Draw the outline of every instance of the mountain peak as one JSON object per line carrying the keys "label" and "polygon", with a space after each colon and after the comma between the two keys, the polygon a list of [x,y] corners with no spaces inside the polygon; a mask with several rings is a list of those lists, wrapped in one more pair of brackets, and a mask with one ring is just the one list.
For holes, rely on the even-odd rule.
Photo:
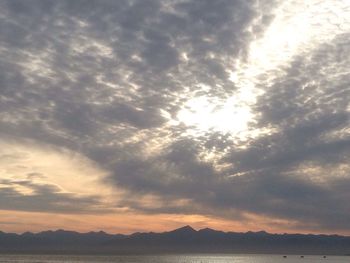
{"label": "mountain peak", "polygon": [[180,228],[176,229],[170,232],[184,232],[189,233],[198,232],[190,226],[189,225],[185,225],[187,226],[184,226]]}

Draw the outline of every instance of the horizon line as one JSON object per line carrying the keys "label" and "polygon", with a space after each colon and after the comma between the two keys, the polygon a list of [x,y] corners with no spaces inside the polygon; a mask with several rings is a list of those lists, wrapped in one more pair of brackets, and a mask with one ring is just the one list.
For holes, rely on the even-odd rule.
{"label": "horizon line", "polygon": [[264,230],[254,231],[249,230],[245,232],[226,231],[222,230],[218,230],[211,228],[207,227],[198,229],[198,230],[193,227],[189,225],[185,225],[174,229],[160,232],[150,231],[138,231],[127,234],[117,233],[110,233],[103,230],[90,231],[86,232],[81,232],[77,230],[69,230],[60,228],[56,229],[50,229],[37,232],[26,231],[18,233],[19,232],[7,232],[0,230],[0,234],[14,234],[18,235],[31,234],[35,234],[33,235],[49,232],[55,233],[56,232],[69,232],[79,234],[85,234],[98,233],[110,235],[116,235],[131,236],[137,234],[152,234],[150,233],[159,234],[172,232],[183,229],[188,229],[194,232],[198,232],[206,230],[210,230],[227,234],[231,233],[240,234],[245,234],[254,233],[252,234],[262,233],[270,235],[301,235],[305,236],[309,235],[314,236],[329,236],[346,237],[350,237],[350,235],[344,235],[333,233],[335,234],[313,233],[296,233],[298,232],[290,233],[274,233],[268,232]]}

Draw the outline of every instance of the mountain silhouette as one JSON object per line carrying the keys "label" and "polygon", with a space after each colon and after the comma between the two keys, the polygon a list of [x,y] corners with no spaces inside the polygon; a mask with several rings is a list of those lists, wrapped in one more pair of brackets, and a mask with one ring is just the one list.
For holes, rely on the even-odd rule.
{"label": "mountain silhouette", "polygon": [[22,234],[8,233],[0,231],[0,253],[55,253],[108,254],[167,253],[279,253],[302,254],[338,254],[343,255],[350,254],[350,237],[337,235],[271,234],[264,231],[240,233],[236,232],[225,232],[207,228],[201,229],[197,231],[190,226],[185,226],[174,230],[160,233],[148,232],[150,233],[135,233],[130,235],[116,234],[109,234],[102,231],[98,232],[79,233],[79,232],[61,230],[51,231],[51,230],[38,233],[26,232]]}
{"label": "mountain silhouette", "polygon": [[167,233],[171,233],[175,234],[174,233],[182,235],[193,234],[197,231],[190,226],[188,225],[185,226],[180,228],[179,228],[169,232]]}

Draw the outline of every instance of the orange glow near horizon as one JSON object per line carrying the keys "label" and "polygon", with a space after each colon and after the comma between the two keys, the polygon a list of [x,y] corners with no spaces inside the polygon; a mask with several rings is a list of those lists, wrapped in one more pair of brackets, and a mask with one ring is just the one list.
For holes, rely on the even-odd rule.
{"label": "orange glow near horizon", "polygon": [[[298,225],[294,222],[286,220],[279,220],[250,214],[246,216],[248,220],[231,220],[199,215],[160,214],[156,215],[133,213],[94,215],[84,215],[39,213],[35,212],[21,212],[0,210],[0,231],[7,232],[21,233],[28,232],[37,232],[62,229],[69,231],[85,232],[96,231],[103,231],[112,234],[131,234],[137,232],[164,232],[179,228],[186,225],[189,225],[197,230],[205,228],[210,228],[226,232],[230,232],[265,231],[271,233],[330,234],[350,235],[350,232],[327,230],[321,232],[317,230],[313,230],[311,224],[309,229],[298,229]],[[287,226],[289,230],[286,232]]]}

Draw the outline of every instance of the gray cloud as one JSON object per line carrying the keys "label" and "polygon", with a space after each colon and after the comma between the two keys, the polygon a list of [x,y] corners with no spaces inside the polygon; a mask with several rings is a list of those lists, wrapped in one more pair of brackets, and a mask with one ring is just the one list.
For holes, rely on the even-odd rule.
{"label": "gray cloud", "polygon": [[[104,206],[97,196],[86,196],[82,197],[75,194],[62,192],[60,188],[52,184],[40,184],[34,183],[30,180],[0,180],[0,209],[5,210],[13,210],[37,212],[69,213],[85,213],[108,212],[112,211]],[[26,190],[31,192],[24,193],[18,190],[18,187],[25,187]]]}
{"label": "gray cloud", "polygon": [[[120,204],[145,212],[190,213],[217,215],[227,218],[244,217],[245,212],[276,218],[295,220],[303,227],[314,225],[316,229],[348,229],[349,212],[347,188],[350,170],[347,163],[350,154],[349,127],[349,76],[345,69],[350,62],[348,34],[341,35],[329,42],[293,58],[291,64],[278,69],[283,73],[274,78],[271,85],[263,86],[264,79],[257,85],[264,91],[252,108],[258,119],[250,124],[251,129],[271,128],[272,132],[240,142],[234,141],[230,134],[209,131],[198,137],[192,137],[186,133],[192,129],[184,124],[169,124],[190,96],[205,96],[212,98],[226,98],[236,94],[237,88],[229,78],[237,60],[246,61],[250,43],[263,34],[273,19],[271,12],[276,1],[38,1],[0,1],[0,49],[2,56],[0,63],[0,135],[2,139],[25,139],[78,151],[111,173],[105,181],[129,191]],[[50,186],[31,185],[29,176],[26,184],[37,194],[27,196],[16,191],[12,183],[0,190],[1,209],[60,212],[85,211],[93,212],[99,201],[92,197],[83,198],[60,192]],[[136,200],[147,194],[159,195],[164,201],[158,208],[148,208]],[[207,151],[217,153],[215,161],[202,158]],[[307,168],[318,169],[316,174],[309,174]],[[187,203],[176,205],[179,199],[187,199]],[[229,168],[216,169],[218,164]]]}

